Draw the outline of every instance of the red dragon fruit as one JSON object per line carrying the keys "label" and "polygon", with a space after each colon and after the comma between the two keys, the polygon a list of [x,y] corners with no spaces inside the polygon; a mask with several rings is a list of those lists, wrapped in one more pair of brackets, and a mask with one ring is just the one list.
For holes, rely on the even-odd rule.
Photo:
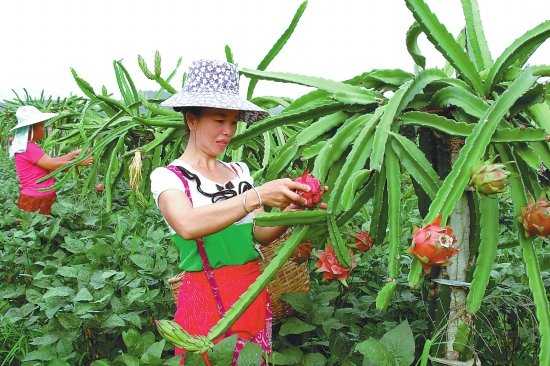
{"label": "red dragon fruit", "polygon": [[305,206],[309,208],[315,207],[321,200],[322,196],[324,192],[322,187],[318,179],[312,175],[306,170],[302,175],[295,180],[295,182],[308,185],[311,189],[307,192],[303,191],[298,191],[298,194],[307,200]]}
{"label": "red dragon fruit", "polygon": [[447,226],[443,228],[440,225],[442,216],[438,215],[433,222],[421,228],[416,228],[413,232],[412,244],[409,248],[409,253],[417,257],[422,262],[424,270],[428,272],[433,265],[446,265],[449,258],[458,253],[458,249],[455,245],[457,240],[451,227]]}
{"label": "red dragon fruit", "polygon": [[371,249],[374,243],[373,239],[368,231],[360,231],[355,234],[355,248],[361,252],[365,252]]}
{"label": "red dragon fruit", "polygon": [[352,255],[352,262],[350,268],[348,268],[340,264],[332,246],[330,243],[327,243],[324,251],[320,251],[318,255],[319,260],[316,262],[317,272],[323,272],[323,280],[328,281],[334,280],[338,280],[347,286],[346,280],[349,276],[351,270],[356,266]]}
{"label": "red dragon fruit", "polygon": [[539,200],[530,202],[527,206],[522,208],[522,218],[521,220],[527,237],[538,235],[536,236],[547,237],[550,233],[550,203],[544,199],[539,199]]}
{"label": "red dragon fruit", "polygon": [[309,240],[304,242],[300,243],[298,247],[297,247],[292,255],[291,260],[298,264],[300,264],[306,262],[309,258],[311,254],[312,248],[312,244]]}

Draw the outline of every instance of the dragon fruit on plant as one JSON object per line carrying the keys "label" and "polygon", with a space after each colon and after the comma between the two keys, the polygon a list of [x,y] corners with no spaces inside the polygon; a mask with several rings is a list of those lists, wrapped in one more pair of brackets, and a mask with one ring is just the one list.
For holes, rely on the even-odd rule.
{"label": "dragon fruit on plant", "polygon": [[485,162],[477,167],[473,173],[470,182],[471,186],[477,191],[486,195],[490,195],[503,192],[506,188],[507,184],[507,178],[510,172],[506,170],[504,164],[493,164]]}
{"label": "dragon fruit on plant", "polygon": [[538,199],[540,200],[530,202],[526,207],[522,208],[522,216],[521,220],[527,236],[533,236],[535,235],[545,237],[550,234],[550,203],[545,199]]}
{"label": "dragon fruit on plant", "polygon": [[299,195],[306,199],[306,207],[311,208],[318,204],[321,200],[324,191],[319,180],[311,174],[306,170],[302,175],[294,180],[296,182],[307,185],[311,188],[308,192],[302,191],[298,191]]}
{"label": "dragon fruit on plant", "polygon": [[365,252],[371,249],[374,244],[374,242],[372,237],[368,231],[360,231],[355,234],[355,248],[361,252]]}
{"label": "dragon fruit on plant", "polygon": [[455,244],[457,240],[450,226],[441,227],[441,217],[439,214],[433,222],[421,228],[415,228],[413,232],[412,242],[408,252],[417,257],[422,263],[423,267],[426,272],[434,265],[446,265],[450,257],[458,253],[458,249]]}

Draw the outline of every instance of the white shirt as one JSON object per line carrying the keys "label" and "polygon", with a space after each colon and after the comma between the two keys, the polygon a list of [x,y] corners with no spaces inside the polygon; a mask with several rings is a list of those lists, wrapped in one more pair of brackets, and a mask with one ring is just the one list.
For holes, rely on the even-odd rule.
{"label": "white shirt", "polygon": [[[236,175],[230,180],[224,183],[225,187],[222,185],[209,179],[196,170],[190,165],[179,159],[175,159],[170,165],[181,166],[191,173],[197,176],[200,181],[200,187],[202,191],[208,194],[214,194],[220,191],[220,187],[225,191],[233,191],[236,195],[241,194],[244,188],[248,185],[253,185],[253,179],[250,174],[249,168],[244,162],[232,163],[231,164],[219,161],[233,171],[232,167],[238,172],[238,176]],[[151,184],[151,191],[158,208],[158,200],[161,193],[168,190],[177,190],[185,193],[185,188],[181,180],[176,174],[165,167],[158,167],[152,171],[150,176]],[[193,207],[200,207],[214,203],[213,198],[200,192],[197,187],[197,180],[187,179],[193,203]],[[247,223],[252,221],[254,213],[250,213],[235,224]],[[169,225],[171,233],[176,233]],[[223,197],[218,196],[219,201],[223,200]],[[228,188],[232,185],[233,188]]]}

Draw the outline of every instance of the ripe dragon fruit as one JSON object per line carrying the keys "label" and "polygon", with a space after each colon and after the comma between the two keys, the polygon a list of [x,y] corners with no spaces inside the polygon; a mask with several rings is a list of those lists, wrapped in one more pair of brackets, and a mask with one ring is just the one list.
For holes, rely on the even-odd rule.
{"label": "ripe dragon fruit", "polygon": [[546,200],[542,198],[536,201],[531,201],[527,206],[522,208],[522,218],[521,220],[527,237],[538,235],[536,236],[547,237],[550,233],[550,203]]}
{"label": "ripe dragon fruit", "polygon": [[308,241],[305,241],[300,244],[295,250],[291,258],[294,263],[300,264],[306,262],[309,258],[311,254],[312,248],[312,243]]}
{"label": "ripe dragon fruit", "polygon": [[486,162],[478,166],[474,171],[471,177],[470,184],[476,191],[486,195],[490,195],[503,192],[506,188],[507,184],[507,178],[510,172],[506,170],[504,164],[491,164]]}
{"label": "ripe dragon fruit", "polygon": [[365,252],[371,249],[374,244],[374,243],[373,239],[368,231],[361,231],[355,234],[355,248],[361,252]]}
{"label": "ripe dragon fruit", "polygon": [[323,280],[328,281],[337,279],[345,285],[347,285],[345,280],[349,277],[350,271],[354,268],[355,264],[352,255],[352,262],[350,268],[341,265],[337,258],[333,248],[331,244],[327,243],[324,251],[320,251],[318,255],[319,260],[316,262],[317,272],[323,272]]}
{"label": "ripe dragon fruit", "polygon": [[416,228],[413,232],[412,242],[408,252],[417,257],[422,263],[423,267],[426,272],[434,265],[446,265],[449,258],[458,253],[458,249],[455,245],[457,240],[451,227],[447,226],[443,228],[440,225],[442,216],[438,215],[433,222],[421,228]]}
{"label": "ripe dragon fruit", "polygon": [[307,192],[303,191],[298,191],[298,194],[302,197],[306,199],[305,207],[311,208],[318,204],[321,200],[322,196],[324,192],[322,187],[318,179],[312,175],[306,170],[302,175],[295,180],[295,182],[308,185],[310,187],[310,191]]}

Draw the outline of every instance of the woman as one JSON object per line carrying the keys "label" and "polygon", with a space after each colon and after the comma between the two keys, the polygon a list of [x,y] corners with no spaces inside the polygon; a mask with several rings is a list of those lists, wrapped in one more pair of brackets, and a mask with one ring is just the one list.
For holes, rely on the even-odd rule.
{"label": "woman", "polygon": [[[50,178],[40,183],[36,181],[71,161],[80,154],[80,150],[74,150],[67,154],[57,157],[51,157],[42,150],[40,146],[36,143],[44,137],[44,122],[58,114],[54,113],[43,113],[33,106],[22,106],[17,109],[16,116],[19,123],[11,130],[15,130],[15,136],[10,147],[10,157],[15,157],[15,166],[20,188],[18,203],[20,209],[31,212],[38,212],[45,215],[51,215],[51,207],[57,198],[55,190],[43,191],[55,185],[55,178]],[[91,165],[94,159],[90,157],[83,160],[79,165]]]}
{"label": "woman", "polygon": [[[274,180],[255,188],[248,166],[242,162],[226,163],[218,160],[235,133],[237,121],[252,123],[266,116],[265,112],[257,106],[240,98],[238,83],[239,74],[234,64],[203,60],[193,63],[187,73],[187,77],[182,91],[161,104],[182,112],[189,131],[189,141],[182,155],[167,167],[157,168],[151,173],[151,189],[156,202],[173,235],[173,241],[179,250],[180,260],[179,268],[185,272],[181,284],[174,320],[192,335],[205,335],[224,313],[260,274],[260,256],[253,242],[270,243],[286,231],[286,227],[253,227],[252,221],[254,213],[261,210],[263,205],[289,210],[306,203],[296,191],[308,191],[310,187],[285,179]],[[238,335],[238,342],[232,358],[235,365],[245,341],[252,341],[259,344],[268,353],[271,349],[271,317],[267,292],[265,289],[235,323],[226,335]],[[176,354],[183,354],[183,350],[176,350]]]}

